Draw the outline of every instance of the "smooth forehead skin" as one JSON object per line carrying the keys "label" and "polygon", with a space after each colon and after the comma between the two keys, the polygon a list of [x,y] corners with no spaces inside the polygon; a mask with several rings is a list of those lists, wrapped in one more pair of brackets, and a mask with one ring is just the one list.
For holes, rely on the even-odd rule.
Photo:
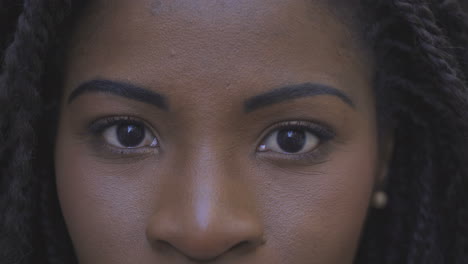
{"label": "smooth forehead skin", "polygon": [[[80,264],[161,263],[300,263],[341,264],[352,263],[374,185],[382,167],[378,155],[375,109],[372,87],[373,66],[368,53],[361,47],[359,35],[329,4],[300,0],[241,0],[237,1],[175,0],[148,1],[144,0],[94,1],[78,22],[70,45],[55,153],[57,188],[64,217]],[[89,124],[109,116],[133,117],[144,122],[159,140],[160,148],[156,151],[128,154],[111,152],[102,142],[103,138],[88,132]],[[258,148],[275,124],[296,121],[326,125],[334,131],[334,138],[321,144],[309,156],[259,152]],[[274,104],[246,113],[244,100],[279,87],[304,83],[315,83],[333,87],[350,97],[353,107],[334,95],[307,96]],[[162,94],[167,98],[168,110],[162,110],[150,104],[111,94],[92,92],[82,94],[68,104],[68,97],[78,85],[97,78],[127,83]]]}

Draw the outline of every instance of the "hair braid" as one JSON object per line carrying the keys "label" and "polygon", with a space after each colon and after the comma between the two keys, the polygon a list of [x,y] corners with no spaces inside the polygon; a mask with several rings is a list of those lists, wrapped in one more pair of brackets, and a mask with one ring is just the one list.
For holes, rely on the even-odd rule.
{"label": "hair braid", "polygon": [[465,77],[465,82],[468,77],[468,50],[466,46],[468,42],[468,17],[458,0],[432,0],[431,2],[434,9],[434,13],[439,24],[447,24],[451,26],[444,28],[444,31],[448,37],[452,44],[451,48],[459,59],[460,67]]}
{"label": "hair braid", "polygon": [[[467,256],[465,234],[460,234],[467,228],[466,212],[467,208],[464,188],[468,188],[466,182],[465,151],[458,146],[466,146],[467,114],[466,102],[468,98],[465,83],[465,73],[462,59],[450,47],[452,38],[445,35],[445,30],[452,26],[448,21],[444,23],[444,31],[440,28],[434,15],[440,13],[436,7],[422,1],[396,0],[392,1],[379,0],[375,1],[363,1],[365,6],[372,9],[373,16],[369,19],[368,39],[373,43],[378,66],[375,85],[380,126],[386,126],[390,119],[397,120],[395,135],[396,146],[389,176],[388,188],[390,204],[384,212],[371,210],[363,239],[363,244],[357,258],[359,263],[462,263]],[[371,238],[378,233],[379,239]],[[453,239],[455,231],[459,238]],[[463,42],[462,38],[458,37],[458,41]],[[370,253],[371,244],[374,252]]]}
{"label": "hair braid", "polygon": [[14,0],[0,1],[0,32],[3,32],[0,35],[0,61],[3,61],[4,53],[5,49],[11,41],[12,37],[12,33],[16,25],[16,22],[22,10],[22,1]]}
{"label": "hair braid", "polygon": [[[448,25],[444,31],[452,45],[451,50],[458,60],[461,71],[464,77],[465,85],[468,86],[467,78],[468,74],[468,17],[459,1],[453,0],[431,0],[431,3],[434,8],[434,13],[439,23]],[[466,191],[468,188],[468,179],[459,171],[453,174],[454,179],[447,192],[447,197],[444,202],[448,212],[457,212],[451,221],[447,222],[447,226],[455,226],[453,236],[448,236],[447,239],[453,241],[453,246],[450,247],[453,252],[453,255],[462,256],[463,260],[458,260],[462,263],[468,263],[468,235],[468,194]],[[466,156],[468,151],[465,150],[465,153],[459,156]],[[465,134],[465,139],[468,137]]]}
{"label": "hair braid", "polygon": [[44,71],[49,46],[54,40],[54,35],[56,28],[63,20],[64,14],[56,11],[56,7],[60,10],[68,10],[69,1],[50,1],[30,0],[24,2],[24,9],[19,19],[13,41],[6,51],[0,83],[1,87],[0,103],[5,109],[1,109],[4,114],[1,118],[1,129],[11,131],[3,135],[4,139],[2,143],[1,158],[8,166],[2,170],[2,180],[8,188],[5,194],[1,223],[4,233],[0,239],[0,248],[6,251],[6,261],[15,263],[36,258],[41,254],[38,249],[31,246],[39,240],[33,231],[36,227],[38,211],[37,201],[39,180],[34,173],[33,161],[36,155],[33,151],[37,145],[34,128],[34,122],[41,113],[42,105],[38,89],[41,85],[41,77]]}
{"label": "hair braid", "polygon": [[[415,40],[421,52],[421,56],[426,58],[436,75],[439,76],[439,82],[442,88],[450,88],[450,93],[459,98],[467,97],[463,81],[463,74],[459,68],[459,64],[455,57],[447,51],[451,46],[444,36],[443,32],[436,23],[434,15],[428,4],[422,1],[402,0],[394,0],[394,3],[398,10],[400,15],[409,23],[415,36]],[[454,113],[460,115],[462,115],[466,113]],[[459,109],[455,107],[454,109]]]}
{"label": "hair braid", "polygon": [[[455,95],[452,101],[466,102],[466,88],[464,86],[461,78],[464,76],[463,72],[456,68],[459,64],[454,55],[449,53],[446,49],[450,47],[450,43],[446,40],[442,31],[436,24],[434,15],[427,5],[427,4],[419,2],[415,4],[409,4],[408,1],[399,1],[394,2],[403,11],[402,14],[410,23],[417,38],[419,45],[424,51],[435,70],[434,72],[440,76],[441,84],[441,88],[449,89],[450,94]],[[466,106],[458,109],[462,110],[466,110]],[[463,111],[458,114],[467,114]],[[447,66],[452,65],[452,68]]]}

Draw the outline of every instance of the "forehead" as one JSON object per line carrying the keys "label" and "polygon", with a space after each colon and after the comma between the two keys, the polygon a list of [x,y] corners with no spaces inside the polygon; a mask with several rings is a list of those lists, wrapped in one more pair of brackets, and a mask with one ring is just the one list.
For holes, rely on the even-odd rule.
{"label": "forehead", "polygon": [[[254,95],[256,87],[284,85],[290,82],[302,82],[315,81],[346,89],[353,83],[362,85],[362,73],[370,74],[368,57],[360,42],[359,36],[349,23],[335,12],[331,3],[303,0],[197,0],[101,0],[93,2],[85,11],[79,22],[71,43],[67,84],[70,89],[84,80],[100,77],[130,81],[152,87],[190,87],[192,94],[196,94],[197,87],[204,93],[208,87],[226,87],[241,81],[249,82],[250,89]],[[169,94],[182,90],[170,89]]]}

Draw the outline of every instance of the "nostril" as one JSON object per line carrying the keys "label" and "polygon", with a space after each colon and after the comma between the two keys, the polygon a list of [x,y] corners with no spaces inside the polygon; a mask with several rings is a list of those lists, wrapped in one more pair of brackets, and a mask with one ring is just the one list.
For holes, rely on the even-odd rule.
{"label": "nostril", "polygon": [[231,247],[229,250],[238,250],[249,247],[251,243],[248,241],[243,241]]}
{"label": "nostril", "polygon": [[250,252],[255,248],[254,243],[253,243],[250,241],[243,241],[233,246],[226,251],[229,252],[237,252],[237,254],[242,255],[246,254]]}
{"label": "nostril", "polygon": [[[203,262],[210,262],[216,260],[219,256],[220,255],[214,256],[209,256],[211,257],[205,256],[206,257],[189,255],[185,252],[174,246],[170,243],[166,241],[162,240],[157,240],[152,243],[152,248],[162,254],[171,254],[174,252],[178,252],[176,253],[184,256],[189,260],[196,263]],[[246,243],[240,243],[230,248],[230,250],[234,250],[237,248],[241,248],[247,245],[248,244],[247,240]]]}
{"label": "nostril", "polygon": [[[170,243],[166,241],[162,240],[157,240],[152,242],[152,248],[164,254],[168,254],[172,251],[178,252],[178,254],[184,255],[188,259],[194,262],[210,262],[216,260],[221,254],[216,256],[206,257],[195,257],[187,254],[176,247],[175,247]],[[246,254],[256,249],[256,245],[262,244],[264,243],[257,243],[250,241],[245,240],[234,245],[224,252],[223,253],[235,251],[238,254]]]}
{"label": "nostril", "polygon": [[254,250],[258,247],[263,245],[266,242],[262,239],[258,239],[260,240],[245,240],[238,243],[234,245],[226,251],[235,251],[239,254],[246,254]]}
{"label": "nostril", "polygon": [[166,252],[173,249],[173,246],[169,243],[163,240],[155,240],[151,242],[151,247],[155,250],[159,251],[160,252]]}
{"label": "nostril", "polygon": [[244,255],[251,253],[258,247],[265,243],[263,239],[245,239],[237,243],[230,244],[228,239],[223,241],[222,237],[209,239],[206,237],[201,237],[186,235],[187,236],[180,235],[182,236],[172,236],[165,239],[155,239],[151,241],[151,247],[160,254],[171,255],[174,253],[182,255],[191,260],[196,262],[205,261],[210,261],[216,259],[220,256],[229,253],[231,254]]}

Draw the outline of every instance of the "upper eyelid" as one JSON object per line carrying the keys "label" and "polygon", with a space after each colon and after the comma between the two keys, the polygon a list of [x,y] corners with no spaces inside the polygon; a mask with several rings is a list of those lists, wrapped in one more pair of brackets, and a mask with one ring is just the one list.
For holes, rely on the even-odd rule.
{"label": "upper eyelid", "polygon": [[[285,121],[274,123],[276,124],[271,125],[266,129],[262,131],[260,138],[262,143],[265,139],[276,131],[282,128],[293,127],[309,128],[310,129],[311,127],[318,128],[322,128],[323,130],[328,132],[330,138],[331,137],[335,137],[336,135],[335,129],[330,126],[318,121],[295,120],[294,121],[288,120],[289,121]],[[313,130],[311,132],[315,133],[317,132]]]}
{"label": "upper eyelid", "polygon": [[[97,134],[103,134],[101,133],[105,131],[104,130],[116,125],[117,122],[122,120],[123,121],[128,120],[138,122],[143,124],[146,129],[148,129],[152,136],[155,137],[158,142],[159,146],[163,140],[161,137],[160,133],[148,122],[144,119],[132,116],[106,116],[96,119],[89,124],[87,128],[87,131],[95,136],[97,136]],[[103,127],[98,130],[92,128],[92,127],[95,123],[97,125],[101,122],[106,122],[105,119],[115,119],[115,122],[108,122],[107,124],[103,124],[102,126]]]}
{"label": "upper eyelid", "polygon": [[[88,129],[89,131],[97,133],[102,132],[103,129],[106,129],[115,125],[119,123],[117,122],[132,121],[137,122],[142,124],[152,132],[155,136],[158,134],[152,126],[145,120],[137,117],[129,116],[106,116],[104,117],[98,118],[93,121],[88,125]],[[115,120],[110,121],[108,120],[113,119]],[[100,132],[99,130],[100,127]]]}

